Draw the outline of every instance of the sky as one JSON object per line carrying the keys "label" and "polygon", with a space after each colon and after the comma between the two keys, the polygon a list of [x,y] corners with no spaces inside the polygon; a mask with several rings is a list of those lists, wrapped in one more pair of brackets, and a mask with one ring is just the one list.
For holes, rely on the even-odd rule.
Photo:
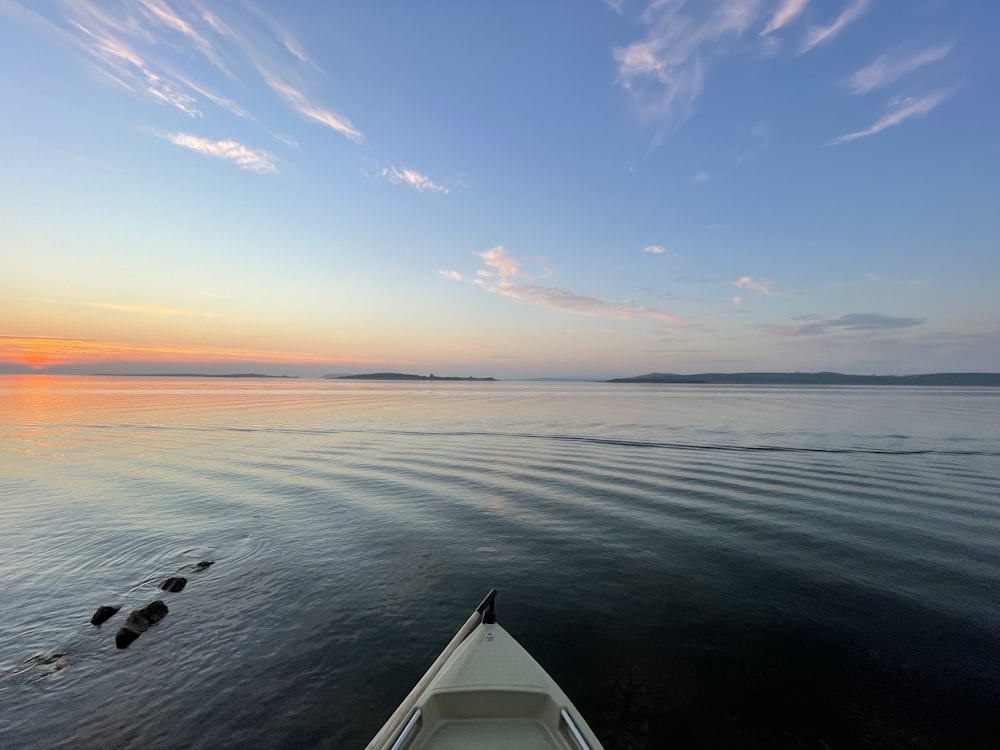
{"label": "sky", "polygon": [[478,377],[621,377],[651,372],[822,371],[875,374],[1000,370],[1000,3],[966,0],[641,0],[280,2],[228,0],[0,0],[0,373],[260,372],[306,376],[387,371]]}

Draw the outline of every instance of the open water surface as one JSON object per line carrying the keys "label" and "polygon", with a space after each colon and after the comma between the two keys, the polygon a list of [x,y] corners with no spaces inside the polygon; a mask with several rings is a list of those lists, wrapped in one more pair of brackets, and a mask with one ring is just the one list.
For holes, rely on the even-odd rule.
{"label": "open water surface", "polygon": [[[893,748],[1000,748],[1000,389],[254,380],[4,376],[0,386],[0,748],[362,748],[487,591],[497,586],[499,620],[557,679],[610,750],[679,747]],[[128,612],[160,597],[170,614],[124,651],[113,638]],[[179,594],[157,591],[161,579],[180,573],[190,581]],[[124,607],[99,629],[88,620],[100,604]],[[216,561],[207,571],[190,572],[199,560]]]}

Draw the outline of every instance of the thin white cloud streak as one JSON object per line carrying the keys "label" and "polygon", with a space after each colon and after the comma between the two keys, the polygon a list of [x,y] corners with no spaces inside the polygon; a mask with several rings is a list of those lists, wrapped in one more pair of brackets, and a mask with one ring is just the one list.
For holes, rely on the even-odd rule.
{"label": "thin white cloud streak", "polygon": [[275,157],[267,151],[253,149],[233,140],[223,140],[215,141],[189,134],[177,133],[165,136],[166,140],[178,146],[192,150],[207,156],[228,160],[247,170],[267,174],[272,174],[278,172]]}
{"label": "thin white cloud streak", "polygon": [[64,4],[71,9],[76,19],[87,25],[129,36],[140,38],[144,41],[151,43],[155,41],[155,36],[145,28],[130,14],[125,13],[114,15],[107,13],[88,0],[64,0]]}
{"label": "thin white cloud streak", "polygon": [[208,46],[208,42],[164,2],[160,0],[139,0],[139,4],[144,10],[144,14],[152,20],[181,33],[195,42],[196,46],[203,47]]}
{"label": "thin white cloud streak", "polygon": [[279,78],[272,72],[265,69],[260,69],[261,74],[269,87],[277,94],[286,100],[299,115],[330,128],[351,140],[359,143],[363,141],[363,134],[346,118],[312,102],[305,93],[288,84]]}
{"label": "thin white cloud streak", "polygon": [[671,325],[678,326],[684,326],[687,322],[683,317],[655,308],[642,306],[632,307],[631,303],[626,303],[625,309],[632,308],[635,313],[663,321]]}
{"label": "thin white cloud streak", "polygon": [[227,110],[231,113],[239,117],[247,117],[248,113],[235,102],[227,98],[217,94],[173,70],[169,70],[169,76],[183,85],[199,94],[218,106]]}
{"label": "thin white cloud streak", "polygon": [[143,13],[151,20],[177,32],[188,38],[211,63],[224,72],[228,73],[212,44],[174,11],[164,0],[139,0]]}
{"label": "thin white cloud streak", "polygon": [[711,57],[725,56],[724,43],[742,35],[759,18],[760,0],[719,0],[688,5],[681,0],[655,0],[641,17],[648,31],[644,39],[614,50],[614,58],[618,64],[618,82],[634,97],[640,119],[659,126],[658,138],[681,124],[693,114],[695,103],[703,90]]}
{"label": "thin white cloud streak", "polygon": [[502,279],[498,284],[491,286],[480,280],[476,282],[484,287],[487,291],[555,310],[577,314],[585,314],[624,319],[630,319],[638,315],[661,320],[675,326],[685,325],[685,320],[681,317],[656,308],[640,306],[630,302],[616,304],[608,303],[595,297],[576,293],[561,287],[557,287],[518,283]]}
{"label": "thin white cloud streak", "polygon": [[255,4],[247,2],[246,7],[266,25],[270,28],[284,48],[301,63],[319,70],[318,66],[307,56],[300,43],[292,36],[290,32]]}
{"label": "thin white cloud streak", "polygon": [[897,52],[883,54],[869,65],[857,71],[846,79],[845,85],[852,93],[859,94],[867,93],[886,86],[926,65],[942,60],[950,54],[955,45],[951,42],[920,51],[914,54],[906,55]]}
{"label": "thin white cloud streak", "polygon": [[393,167],[380,169],[379,176],[383,177],[395,184],[406,184],[421,192],[435,192],[448,193],[449,189],[446,186],[436,183],[427,176],[415,170],[405,169],[400,170]]}
{"label": "thin white cloud streak", "polygon": [[639,305],[633,302],[609,303],[593,296],[577,293],[562,287],[535,284],[530,276],[524,272],[522,262],[509,256],[504,246],[496,246],[486,251],[473,253],[483,259],[485,267],[477,272],[478,278],[468,278],[455,271],[439,271],[440,275],[451,280],[471,282],[489,292],[550,309],[577,314],[584,314],[627,319],[639,316],[649,317],[677,326],[686,325],[685,318],[657,308]]}
{"label": "thin white cloud streak", "polygon": [[310,60],[294,38],[288,35],[283,32],[279,32],[279,37],[284,47],[295,57],[304,64],[315,66],[315,64]]}
{"label": "thin white cloud streak", "polygon": [[909,119],[916,117],[923,117],[932,111],[953,94],[953,90],[942,90],[920,98],[908,98],[902,101],[895,110],[888,113],[875,122],[872,126],[864,130],[842,135],[830,141],[829,145],[837,145],[874,135],[888,128],[899,125]]}
{"label": "thin white cloud streak", "polygon": [[709,180],[709,175],[706,171],[702,170],[695,174],[691,181],[698,183],[707,183]]}
{"label": "thin white cloud streak", "polygon": [[758,292],[765,295],[769,295],[777,291],[777,287],[772,282],[761,279],[755,279],[749,276],[744,276],[731,283],[736,287]]}
{"label": "thin white cloud streak", "polygon": [[842,12],[830,25],[816,29],[810,29],[800,50],[800,54],[808,51],[820,44],[832,40],[837,36],[848,26],[863,15],[867,10],[870,4],[870,0],[856,0],[846,7]]}
{"label": "thin white cloud streak", "polygon": [[70,24],[93,41],[93,47],[82,45],[85,50],[119,71],[126,71],[121,67],[120,62],[126,62],[135,68],[142,68],[145,64],[143,58],[129,46],[121,40],[93,30],[80,22],[74,21]]}
{"label": "thin white cloud streak", "polygon": [[144,71],[147,77],[146,91],[156,99],[166,104],[173,106],[192,117],[198,118],[202,116],[202,112],[197,107],[197,99],[183,92],[175,90],[169,83],[163,80],[158,76],[148,71]]}
{"label": "thin white cloud streak", "polygon": [[760,33],[761,37],[767,35],[782,28],[790,23],[802,13],[810,0],[785,0],[782,4],[775,12],[768,24]]}
{"label": "thin white cloud streak", "polygon": [[202,20],[206,23],[218,34],[222,36],[232,36],[233,33],[229,26],[222,21],[219,17],[212,13],[203,6],[197,2],[192,2],[193,6],[197,9],[201,16]]}
{"label": "thin white cloud streak", "polygon": [[643,252],[654,254],[662,254],[666,252],[666,250],[664,247],[656,245],[651,245],[643,248]]}

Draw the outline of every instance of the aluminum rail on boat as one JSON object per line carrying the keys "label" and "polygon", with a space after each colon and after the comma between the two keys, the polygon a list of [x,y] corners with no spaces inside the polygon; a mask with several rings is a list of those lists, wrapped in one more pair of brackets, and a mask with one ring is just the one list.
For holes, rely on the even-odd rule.
{"label": "aluminum rail on boat", "polygon": [[496,590],[491,590],[368,745],[366,750],[456,750],[463,747],[490,750],[602,750],[602,745],[563,691],[535,660],[496,622],[495,609]]}

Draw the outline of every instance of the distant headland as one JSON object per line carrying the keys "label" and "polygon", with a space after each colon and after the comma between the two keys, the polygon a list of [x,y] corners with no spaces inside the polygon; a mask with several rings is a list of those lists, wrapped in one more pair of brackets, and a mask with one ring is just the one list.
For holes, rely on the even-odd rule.
{"label": "distant headland", "polygon": [[466,377],[425,375],[386,372],[374,373],[351,375],[324,375],[323,378],[328,379],[351,379],[374,380],[398,380],[447,381],[484,381],[495,382],[495,378],[491,377]]}
{"label": "distant headland", "polygon": [[262,379],[299,379],[299,376],[285,375],[271,375],[255,373],[217,374],[191,373],[93,373],[92,376],[99,377],[163,377],[186,378],[239,378]]}
{"label": "distant headland", "polygon": [[761,372],[740,373],[703,373],[688,375],[657,373],[608,380],[609,383],[690,384],[776,384],[799,385],[898,385],[921,386],[1000,386],[1000,373],[942,373],[896,376],[856,375],[831,372],[806,373]]}

